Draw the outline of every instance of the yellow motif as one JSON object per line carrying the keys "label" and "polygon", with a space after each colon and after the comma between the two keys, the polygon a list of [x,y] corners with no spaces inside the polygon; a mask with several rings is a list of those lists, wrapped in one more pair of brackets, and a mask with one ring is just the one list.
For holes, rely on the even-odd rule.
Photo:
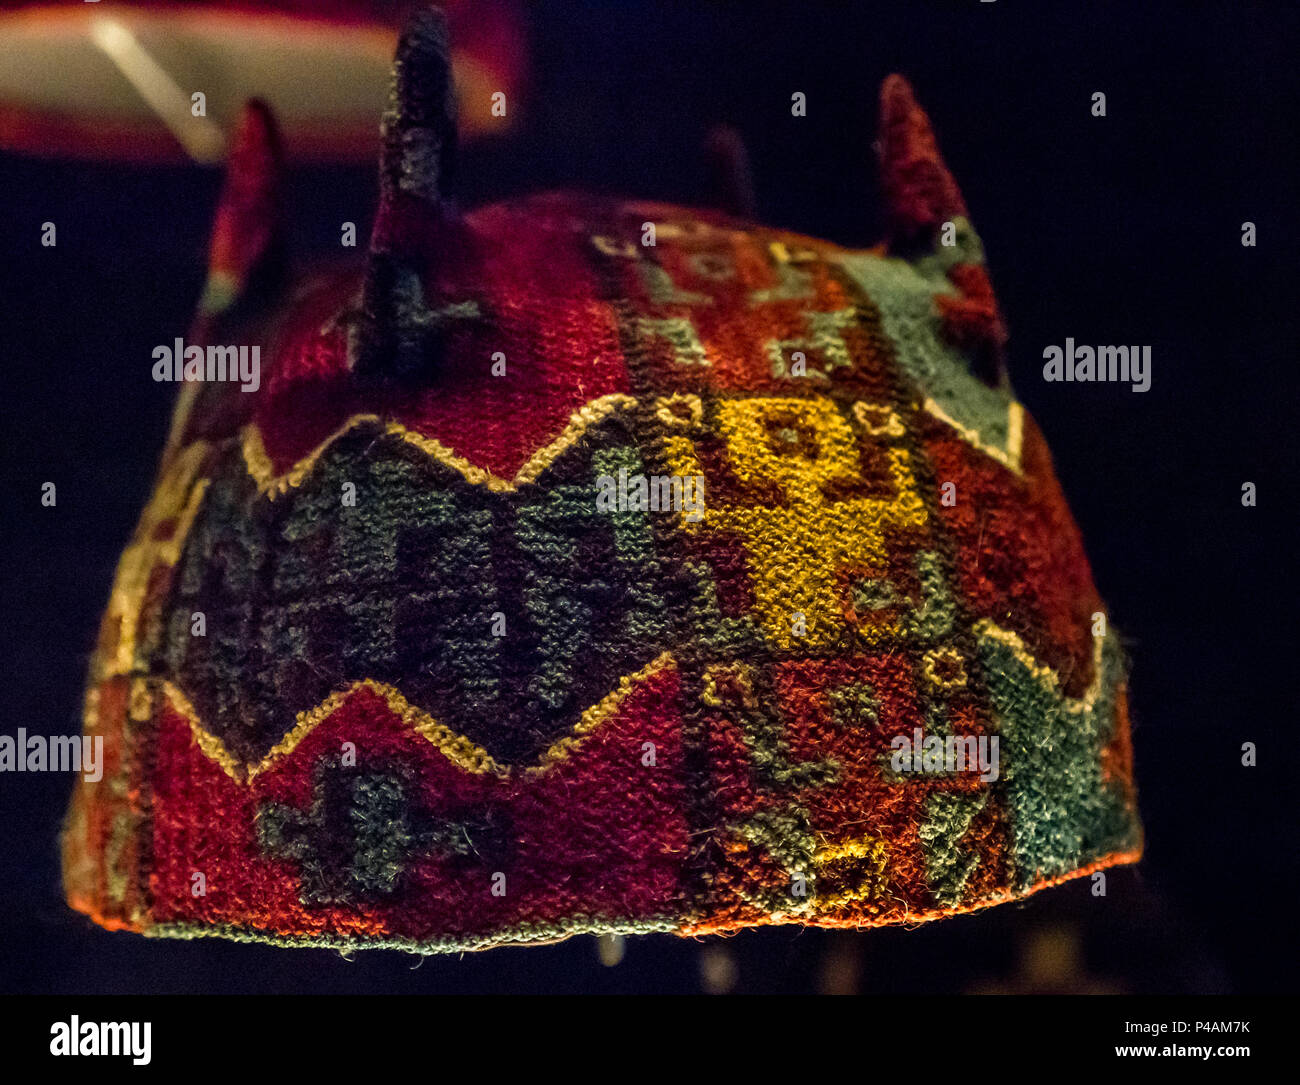
{"label": "yellow motif", "polygon": [[[725,400],[718,403],[718,427],[729,454],[730,467],[741,483],[762,490],[777,489],[785,501],[780,505],[719,504],[711,498],[702,520],[694,524],[683,520],[687,529],[734,533],[744,542],[754,576],[757,610],[769,640],[783,650],[832,646],[845,632],[843,573],[848,570],[885,563],[885,532],[926,524],[926,511],[918,492],[907,449],[881,445],[894,492],[880,497],[839,496],[864,483],[856,435],[833,401],[822,397]],[[674,474],[704,475],[691,439],[676,435],[664,441]]]}
{"label": "yellow motif", "polygon": [[886,871],[888,863],[888,850],[883,840],[867,836],[860,839],[833,845],[822,845],[815,851],[812,866],[819,885],[825,880],[835,879],[849,884],[837,893],[823,895],[819,892],[814,899],[815,909],[822,911],[835,909],[855,902],[875,900],[885,895],[889,879]]}

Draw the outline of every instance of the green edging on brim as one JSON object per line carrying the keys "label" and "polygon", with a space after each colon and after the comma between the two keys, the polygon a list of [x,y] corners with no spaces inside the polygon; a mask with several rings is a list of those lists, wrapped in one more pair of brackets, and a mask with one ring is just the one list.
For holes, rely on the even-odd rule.
{"label": "green edging on brim", "polygon": [[581,934],[610,935],[662,933],[680,933],[681,919],[663,917],[641,920],[619,919],[580,919],[566,924],[527,924],[490,933],[460,938],[452,937],[424,941],[398,937],[350,937],[330,934],[312,935],[283,935],[252,928],[222,924],[206,925],[171,923],[149,926],[140,931],[144,936],[190,940],[206,937],[219,937],[234,941],[266,944],[289,948],[316,948],[342,951],[364,949],[392,949],[427,955],[478,950],[495,947],[556,942]]}

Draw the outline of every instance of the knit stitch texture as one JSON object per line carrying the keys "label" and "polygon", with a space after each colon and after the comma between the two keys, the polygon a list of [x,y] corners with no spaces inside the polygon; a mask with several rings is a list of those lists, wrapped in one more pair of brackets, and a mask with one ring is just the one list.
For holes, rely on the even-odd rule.
{"label": "knit stitch texture", "polygon": [[[382,249],[391,282],[413,269],[422,336],[369,339],[416,360],[436,351],[433,375],[382,381],[367,374],[358,269],[324,279],[269,326],[261,388],[205,387],[180,416],[153,496],[121,561],[91,668],[84,727],[106,743],[104,779],[77,783],[63,841],[68,902],[104,926],[160,935],[444,951],[603,932],[715,933],[775,922],[840,927],[910,924],[985,907],[1140,856],[1122,659],[1038,426],[991,371],[1005,338],[977,237],[904,82],[886,82],[884,131],[891,242],[864,252],[701,210],[558,193],[485,207],[433,230],[390,207]],[[929,760],[899,769],[896,740],[921,734],[948,749],[997,740],[997,775]],[[703,511],[637,507],[637,478],[703,479]],[[230,239],[250,195],[226,214],[221,266],[242,266]],[[610,511],[597,503],[601,477],[617,479],[633,499]]]}

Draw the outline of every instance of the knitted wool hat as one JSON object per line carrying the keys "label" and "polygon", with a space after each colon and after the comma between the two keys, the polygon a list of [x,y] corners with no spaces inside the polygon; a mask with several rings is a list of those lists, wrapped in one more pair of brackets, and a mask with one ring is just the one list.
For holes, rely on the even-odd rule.
{"label": "knitted wool hat", "polygon": [[[445,198],[456,147],[443,22],[426,12],[402,36],[383,134],[380,206],[365,267],[310,281],[286,306],[257,311],[278,267],[275,130],[265,109],[249,105],[216,222],[211,277],[195,329],[170,360],[185,383],[154,497],[121,561],[90,674],[85,729],[106,742],[103,780],[78,783],[63,840],[67,899],[102,925],[158,935],[439,951],[558,939],[578,932],[720,933],[771,922],[857,928],[965,913],[1140,856],[1122,661],[1040,432],[1000,377],[1004,331],[966,208],[904,79],[885,80],[880,141],[890,236],[866,252],[686,208],[551,193],[457,214]],[[213,360],[247,359],[259,348],[260,379],[214,379]]]}

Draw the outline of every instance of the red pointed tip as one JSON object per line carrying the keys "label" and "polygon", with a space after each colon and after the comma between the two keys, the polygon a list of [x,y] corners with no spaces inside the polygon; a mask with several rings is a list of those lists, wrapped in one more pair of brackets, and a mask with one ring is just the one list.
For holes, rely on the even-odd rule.
{"label": "red pointed tip", "polygon": [[241,112],[233,145],[232,156],[252,157],[270,164],[278,164],[281,159],[281,151],[279,131],[271,108],[263,99],[253,98],[246,101]]}
{"label": "red pointed tip", "polygon": [[908,80],[899,73],[891,73],[884,78],[881,87],[881,98],[882,114],[891,111],[901,113],[916,111],[919,107],[916,102],[913,90]]}
{"label": "red pointed tip", "polygon": [[244,106],[235,132],[215,221],[210,253],[209,270],[242,284],[252,266],[268,247],[274,234],[279,228],[279,193],[282,170],[282,151],[279,132],[270,107],[261,99],[251,99]]}
{"label": "red pointed tip", "polygon": [[882,186],[887,206],[888,234],[890,246],[926,239],[944,222],[968,214],[959,189],[940,154],[928,117],[917,103],[910,85],[902,75],[891,74],[883,81],[881,89],[880,150]]}

